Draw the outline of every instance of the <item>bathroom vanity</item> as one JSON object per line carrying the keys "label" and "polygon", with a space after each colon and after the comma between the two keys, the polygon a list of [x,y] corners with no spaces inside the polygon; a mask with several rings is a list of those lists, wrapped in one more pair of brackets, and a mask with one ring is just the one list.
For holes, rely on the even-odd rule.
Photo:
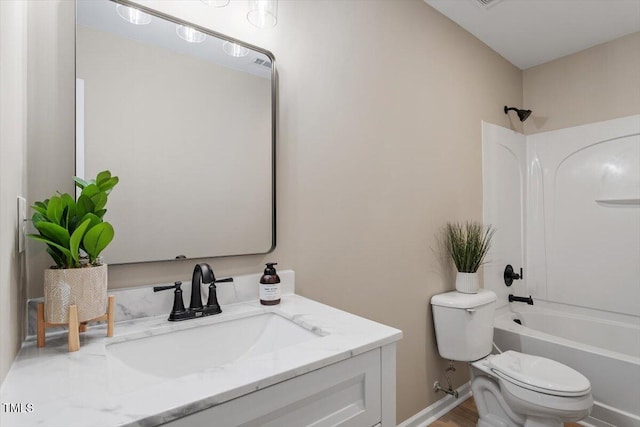
{"label": "bathroom vanity", "polygon": [[115,336],[105,339],[103,325],[93,327],[83,334],[80,352],[66,352],[66,333],[62,331],[47,336],[47,347],[38,349],[31,335],[25,342],[0,390],[0,400],[21,410],[1,413],[2,426],[175,426],[302,426],[306,425],[377,426],[395,426],[395,342],[401,338],[402,332],[294,294],[294,272],[282,270],[283,297],[280,305],[268,307],[257,302],[258,275],[235,277],[235,283],[217,285],[223,314],[179,322],[167,322],[172,296],[164,293],[154,294],[150,287],[115,291],[117,304]]}

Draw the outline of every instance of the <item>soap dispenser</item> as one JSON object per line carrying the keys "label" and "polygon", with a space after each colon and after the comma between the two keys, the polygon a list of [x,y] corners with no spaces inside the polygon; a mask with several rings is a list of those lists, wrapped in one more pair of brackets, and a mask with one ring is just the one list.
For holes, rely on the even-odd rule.
{"label": "soap dispenser", "polygon": [[276,305],[280,303],[281,299],[280,279],[276,272],[276,268],[272,267],[278,263],[267,263],[263,275],[260,280],[260,287],[259,291],[260,297],[260,301],[262,305]]}

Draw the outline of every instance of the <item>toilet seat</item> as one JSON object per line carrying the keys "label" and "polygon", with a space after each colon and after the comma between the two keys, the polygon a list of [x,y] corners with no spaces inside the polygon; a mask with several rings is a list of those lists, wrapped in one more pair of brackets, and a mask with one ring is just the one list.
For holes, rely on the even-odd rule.
{"label": "toilet seat", "polygon": [[550,359],[511,351],[507,351],[488,359],[488,367],[501,379],[517,386],[533,391],[550,395],[568,397],[583,396],[589,393],[591,389],[589,380],[577,371],[565,365]]}

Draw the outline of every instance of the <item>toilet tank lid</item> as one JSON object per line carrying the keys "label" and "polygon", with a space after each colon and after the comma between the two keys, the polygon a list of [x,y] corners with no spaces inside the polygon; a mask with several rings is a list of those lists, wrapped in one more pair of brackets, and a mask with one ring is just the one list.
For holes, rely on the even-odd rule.
{"label": "toilet tank lid", "polygon": [[496,301],[496,294],[490,290],[482,289],[477,294],[471,294],[463,293],[456,291],[435,295],[431,298],[431,305],[453,308],[462,309],[477,307]]}

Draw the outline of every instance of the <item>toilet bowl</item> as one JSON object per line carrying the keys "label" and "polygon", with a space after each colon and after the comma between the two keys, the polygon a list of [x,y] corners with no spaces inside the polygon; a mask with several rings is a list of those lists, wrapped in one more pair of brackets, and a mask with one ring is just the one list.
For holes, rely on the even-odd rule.
{"label": "toilet bowl", "polygon": [[553,360],[508,350],[498,355],[490,355],[493,339],[493,321],[495,293],[482,289],[476,294],[463,294],[455,291],[433,296],[431,301],[439,353],[443,358],[468,362],[471,372],[471,387],[479,414],[478,427],[560,427],[563,423],[578,421],[589,415],[593,402],[589,380],[574,369]]}
{"label": "toilet bowl", "polygon": [[[470,363],[474,396],[481,417],[490,422],[479,422],[478,426],[525,426],[530,427],[561,426],[566,422],[578,421],[588,416],[593,405],[590,383],[586,377],[569,367],[549,359],[511,351],[497,355],[491,355],[478,361]],[[480,411],[489,407],[493,410]]]}

